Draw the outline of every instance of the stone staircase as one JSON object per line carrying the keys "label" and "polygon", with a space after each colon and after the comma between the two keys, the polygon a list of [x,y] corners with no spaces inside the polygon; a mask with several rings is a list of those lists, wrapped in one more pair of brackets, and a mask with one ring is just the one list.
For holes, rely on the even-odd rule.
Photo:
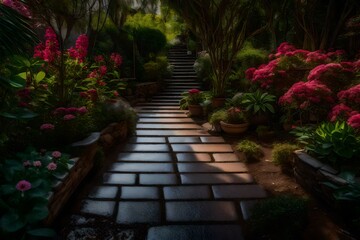
{"label": "stone staircase", "polygon": [[165,80],[166,88],[150,101],[137,106],[139,117],[135,136],[130,139],[119,151],[117,159],[103,176],[103,182],[92,190],[83,203],[81,212],[110,217],[123,226],[143,226],[147,232],[147,240],[243,240],[241,225],[248,216],[248,209],[257,199],[266,197],[266,193],[261,187],[257,185],[245,166],[234,153],[231,146],[221,137],[211,135],[186,114],[185,110],[179,110],[179,102],[182,92],[194,88],[199,88],[193,68],[194,57],[187,55],[184,47],[173,47],[169,53],[169,60],[174,66],[173,78]]}

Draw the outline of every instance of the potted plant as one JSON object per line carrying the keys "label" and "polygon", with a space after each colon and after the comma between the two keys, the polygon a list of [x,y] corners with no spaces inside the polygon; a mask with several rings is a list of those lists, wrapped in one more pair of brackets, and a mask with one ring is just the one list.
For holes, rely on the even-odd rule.
{"label": "potted plant", "polygon": [[183,97],[180,101],[180,108],[183,109],[188,109],[191,116],[203,116],[203,109],[201,105],[201,104],[204,100],[204,96],[202,92],[200,90],[196,89],[191,89],[187,92],[182,93]]}
{"label": "potted plant", "polygon": [[209,119],[209,123],[213,126],[213,129],[217,132],[221,132],[221,127],[220,122],[226,120],[227,116],[227,110],[223,109],[221,109],[212,113]]}
{"label": "potted plant", "polygon": [[225,132],[231,134],[243,133],[244,132],[248,129],[249,124],[246,117],[244,113],[240,108],[236,107],[230,107],[227,111],[226,119],[224,121],[220,121],[221,129]]}
{"label": "potted plant", "polygon": [[257,90],[256,92],[243,94],[242,98],[242,102],[241,102],[243,106],[252,116],[251,117],[251,123],[255,125],[267,124],[268,120],[268,114],[271,113],[275,113],[275,111],[273,105],[275,102],[275,96],[268,93],[262,93],[261,91]]}

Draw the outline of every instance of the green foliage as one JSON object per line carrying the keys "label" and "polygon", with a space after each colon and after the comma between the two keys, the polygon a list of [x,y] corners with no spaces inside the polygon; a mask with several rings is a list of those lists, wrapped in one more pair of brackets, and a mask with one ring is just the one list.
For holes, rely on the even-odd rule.
{"label": "green foliage", "polygon": [[[32,149],[28,149],[25,153],[18,153],[16,158],[6,160],[0,163],[0,210],[3,214],[0,217],[0,236],[4,239],[24,239],[30,236],[42,237],[53,237],[55,234],[53,230],[45,228],[41,228],[41,221],[47,217],[48,213],[47,205],[49,193],[54,182],[57,182],[56,178],[64,174],[68,170],[69,158],[65,153],[58,157],[49,152],[38,153]],[[27,190],[21,191],[16,186],[21,180],[26,180],[31,186]],[[56,169],[52,170],[48,169],[49,164],[56,164]]]}
{"label": "green foliage", "polygon": [[253,237],[260,237],[264,239],[291,240],[302,239],[302,231],[305,229],[307,221],[307,200],[293,196],[279,196],[277,197],[271,198],[258,202],[254,207],[249,222],[250,231]]}
{"label": "green foliage", "polygon": [[326,122],[323,123],[315,129],[309,128],[296,128],[293,132],[300,143],[304,144],[307,151],[324,162],[336,167],[339,167],[354,162],[360,158],[360,137],[356,135],[355,130],[344,122],[338,122],[332,123]]}
{"label": "green foliage", "polygon": [[203,53],[200,53],[194,64],[194,69],[197,75],[198,79],[199,79],[205,83],[207,83],[211,81],[212,70],[212,66],[209,54],[205,52],[201,52]]}
{"label": "green foliage", "polygon": [[257,67],[267,62],[268,60],[268,54],[267,52],[263,50],[258,48],[254,48],[251,42],[246,42],[243,47],[237,55],[236,58],[235,63],[234,63],[236,68],[240,68],[239,69],[242,73],[241,77],[244,77],[244,72],[249,68],[253,67]]}
{"label": "green foliage", "polygon": [[3,4],[0,4],[0,51],[1,61],[5,60],[6,57],[15,54],[23,54],[29,47],[29,45],[34,44],[37,40],[36,35],[33,31],[30,25],[28,20],[23,16],[14,10],[8,7]]}
{"label": "green foliage", "polygon": [[262,149],[261,146],[254,142],[249,140],[242,140],[242,141],[238,143],[235,147],[236,150],[244,153],[248,161],[253,160],[257,160],[263,156],[264,154]]}
{"label": "green foliage", "polygon": [[167,41],[166,43],[166,39],[165,35],[159,30],[150,28],[143,27],[139,27],[141,28],[133,29],[133,33],[134,39],[137,44],[138,49],[141,56],[145,58],[150,57],[157,54],[165,48]]}
{"label": "green foliage", "polygon": [[256,92],[252,93],[245,93],[242,98],[242,103],[246,110],[251,112],[253,115],[258,114],[271,112],[269,113],[275,113],[275,109],[274,109],[273,105],[275,102],[276,97],[275,96],[268,93],[262,93],[261,91],[257,90]]}
{"label": "green foliage", "polygon": [[102,129],[112,123],[126,121],[128,125],[128,129],[130,133],[134,133],[136,128],[137,119],[137,115],[135,111],[125,101],[119,100],[111,104],[107,103],[101,103],[96,106],[93,110],[91,114],[91,118],[93,118],[97,129]]}
{"label": "green foliage", "polygon": [[150,61],[144,64],[144,77],[143,77],[145,81],[158,81],[162,79],[162,77],[171,75],[168,62],[166,57],[164,56],[159,56],[157,57],[156,57],[155,61]]}
{"label": "green foliage", "polygon": [[284,143],[278,143],[280,144],[275,144],[273,147],[272,154],[272,158],[271,156],[272,162],[273,162],[277,165],[292,165],[293,159],[293,152],[299,148],[298,146],[294,144]]}
{"label": "green foliage", "polygon": [[218,124],[222,121],[226,121],[227,117],[227,111],[225,109],[221,109],[216,111],[211,114],[209,119],[209,123],[213,125]]}
{"label": "green foliage", "polygon": [[[188,105],[199,105],[203,103],[205,99],[205,94],[199,90],[197,89],[192,89],[190,90],[182,93],[182,98],[180,101],[180,109],[187,109],[188,107]],[[195,92],[192,92],[193,91]]]}

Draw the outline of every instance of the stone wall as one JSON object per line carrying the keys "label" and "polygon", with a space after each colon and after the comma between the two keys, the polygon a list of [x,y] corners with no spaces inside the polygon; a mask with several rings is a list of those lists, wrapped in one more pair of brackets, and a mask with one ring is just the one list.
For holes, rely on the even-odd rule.
{"label": "stone wall", "polygon": [[51,225],[55,220],[72,195],[81,183],[90,172],[94,165],[94,158],[98,150],[102,148],[105,150],[109,149],[117,143],[125,140],[128,135],[128,124],[124,121],[122,122],[109,124],[104,130],[99,133],[93,133],[87,138],[81,141],[72,144],[72,146],[81,148],[82,154],[77,158],[73,158],[74,164],[69,165],[69,172],[63,175],[58,177],[58,181],[53,186],[53,192],[50,193],[49,198],[49,214],[45,222],[46,225]]}
{"label": "stone wall", "polygon": [[299,183],[307,190],[319,197],[325,201],[329,204],[334,207],[336,206],[336,202],[333,196],[333,190],[322,183],[328,182],[338,186],[346,185],[347,181],[339,176],[339,172],[328,165],[321,162],[301,150],[297,150],[295,153],[294,174],[297,181]]}

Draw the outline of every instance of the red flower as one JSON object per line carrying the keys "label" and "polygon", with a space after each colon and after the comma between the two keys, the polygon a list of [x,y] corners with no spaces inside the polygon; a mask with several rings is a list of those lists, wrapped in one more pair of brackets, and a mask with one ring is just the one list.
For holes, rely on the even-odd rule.
{"label": "red flower", "polygon": [[122,65],[123,60],[120,54],[116,53],[112,53],[110,57],[110,60],[113,61],[113,62],[115,66],[116,67],[120,67],[121,63]]}
{"label": "red flower", "polygon": [[103,56],[104,55],[99,55],[94,57],[95,62],[100,63],[100,62],[104,62],[105,60]]}
{"label": "red flower", "polygon": [[200,90],[196,89],[191,89],[187,92],[190,94],[196,94],[200,93]]}
{"label": "red flower", "polygon": [[360,129],[360,114],[357,114],[352,116],[348,119],[347,123],[349,123],[347,124],[354,128],[359,129]]}
{"label": "red flower", "polygon": [[354,108],[358,110],[360,110],[360,84],[358,84],[346,90],[340,91],[337,95],[340,101],[341,101]]}
{"label": "red flower", "polygon": [[354,111],[349,107],[342,103],[339,104],[334,106],[331,110],[328,117],[330,120],[331,121],[333,122],[340,119],[346,119],[351,116]]}

